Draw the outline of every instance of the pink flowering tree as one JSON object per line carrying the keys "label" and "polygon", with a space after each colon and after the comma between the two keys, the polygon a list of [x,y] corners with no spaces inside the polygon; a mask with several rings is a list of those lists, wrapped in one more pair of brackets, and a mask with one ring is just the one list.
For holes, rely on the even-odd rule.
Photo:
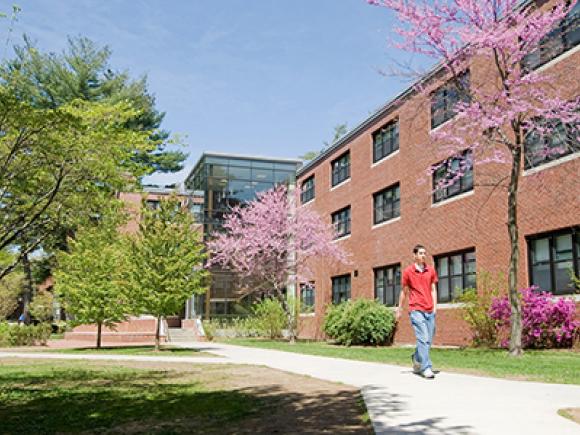
{"label": "pink flowering tree", "polygon": [[210,255],[209,266],[219,266],[232,271],[245,281],[245,293],[265,294],[276,297],[281,303],[286,313],[292,342],[296,335],[296,314],[284,293],[288,285],[296,285],[301,282],[308,282],[312,274],[310,266],[315,258],[319,261],[347,262],[347,255],[339,244],[333,243],[334,233],[332,226],[323,222],[318,214],[306,207],[296,207],[297,201],[295,195],[289,193],[283,185],[274,189],[258,194],[257,199],[248,203],[241,207],[235,207],[225,218],[222,232],[218,232],[208,244]]}
{"label": "pink flowering tree", "polygon": [[[523,6],[521,0],[367,0],[371,4],[385,7],[395,12],[401,25],[396,31],[402,39],[395,46],[410,52],[433,58],[437,61],[441,74],[436,74],[418,82],[416,92],[431,92],[436,82],[428,78],[448,79],[463,96],[453,108],[455,117],[430,133],[430,142],[447,156],[456,156],[467,149],[471,151],[463,163],[453,168],[446,166],[447,176],[435,189],[445,187],[445,183],[453,183],[475,165],[490,163],[509,165],[509,173],[506,178],[508,212],[507,225],[511,247],[508,280],[511,321],[509,352],[516,356],[522,354],[522,308],[517,279],[519,258],[517,209],[518,187],[524,160],[529,155],[524,150],[526,135],[533,134],[544,144],[561,125],[572,126],[568,144],[564,143],[559,147],[546,146],[536,152],[546,155],[569,152],[565,147],[578,141],[580,124],[579,97],[571,100],[562,97],[551,85],[551,75],[545,71],[530,70],[525,67],[528,57],[539,50],[545,35],[561,23],[575,6],[577,1],[558,1],[553,8],[537,8],[534,2]],[[470,86],[465,73],[475,60],[486,70],[484,83]],[[430,167],[429,174],[440,168]]]}

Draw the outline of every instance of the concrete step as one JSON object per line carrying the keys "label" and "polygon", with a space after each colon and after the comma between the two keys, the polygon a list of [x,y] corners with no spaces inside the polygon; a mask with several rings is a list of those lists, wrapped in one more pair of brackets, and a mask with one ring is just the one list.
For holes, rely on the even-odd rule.
{"label": "concrete step", "polygon": [[170,342],[179,342],[192,341],[196,341],[196,337],[195,332],[191,330],[187,330],[179,328],[169,328],[169,332],[168,337]]}

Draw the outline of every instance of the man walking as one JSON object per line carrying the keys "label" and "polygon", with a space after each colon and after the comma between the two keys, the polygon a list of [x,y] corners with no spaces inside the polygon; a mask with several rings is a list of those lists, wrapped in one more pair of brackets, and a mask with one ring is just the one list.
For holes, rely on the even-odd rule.
{"label": "man walking", "polygon": [[413,249],[414,263],[404,269],[402,282],[403,288],[400,296],[399,305],[396,311],[396,321],[400,320],[405,303],[408,298],[410,318],[416,337],[416,349],[412,356],[413,371],[429,379],[434,379],[429,353],[435,331],[435,318],[437,294],[436,284],[438,280],[434,267],[427,265],[425,261],[427,255],[425,247],[417,244]]}

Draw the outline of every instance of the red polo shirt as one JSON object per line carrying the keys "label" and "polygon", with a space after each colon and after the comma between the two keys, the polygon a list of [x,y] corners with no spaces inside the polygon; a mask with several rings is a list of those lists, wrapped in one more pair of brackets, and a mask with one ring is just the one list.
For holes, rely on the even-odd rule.
{"label": "red polo shirt", "polygon": [[408,286],[410,290],[409,295],[409,311],[417,310],[427,312],[432,312],[434,307],[431,290],[432,283],[438,283],[438,278],[435,270],[432,266],[426,265],[425,266],[422,272],[418,271],[414,263],[404,269],[402,282],[403,286]]}

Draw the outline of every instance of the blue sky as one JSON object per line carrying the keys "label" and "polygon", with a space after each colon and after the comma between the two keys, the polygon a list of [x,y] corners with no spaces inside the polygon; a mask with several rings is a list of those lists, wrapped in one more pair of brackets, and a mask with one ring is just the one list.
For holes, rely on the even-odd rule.
{"label": "blue sky", "polygon": [[[128,70],[133,77],[147,74],[150,90],[156,97],[158,108],[167,113],[162,127],[185,136],[186,150],[190,155],[185,170],[176,174],[151,176],[145,181],[160,184],[182,181],[204,150],[281,157],[296,157],[310,150],[316,150],[332,138],[334,126],[346,122],[351,129],[409,84],[403,79],[379,73],[388,70],[393,58],[404,59],[404,55],[389,46],[388,40],[393,22],[386,10],[370,6],[363,0],[212,0],[170,1],[86,0],[49,1],[19,0],[22,11],[11,38],[13,42],[20,42],[23,32],[32,37],[42,49],[58,52],[65,48],[67,35],[82,35],[113,49],[112,66],[118,70]],[[2,26],[2,41],[6,40],[6,26]],[[1,10],[8,10],[10,3],[2,2]]]}

